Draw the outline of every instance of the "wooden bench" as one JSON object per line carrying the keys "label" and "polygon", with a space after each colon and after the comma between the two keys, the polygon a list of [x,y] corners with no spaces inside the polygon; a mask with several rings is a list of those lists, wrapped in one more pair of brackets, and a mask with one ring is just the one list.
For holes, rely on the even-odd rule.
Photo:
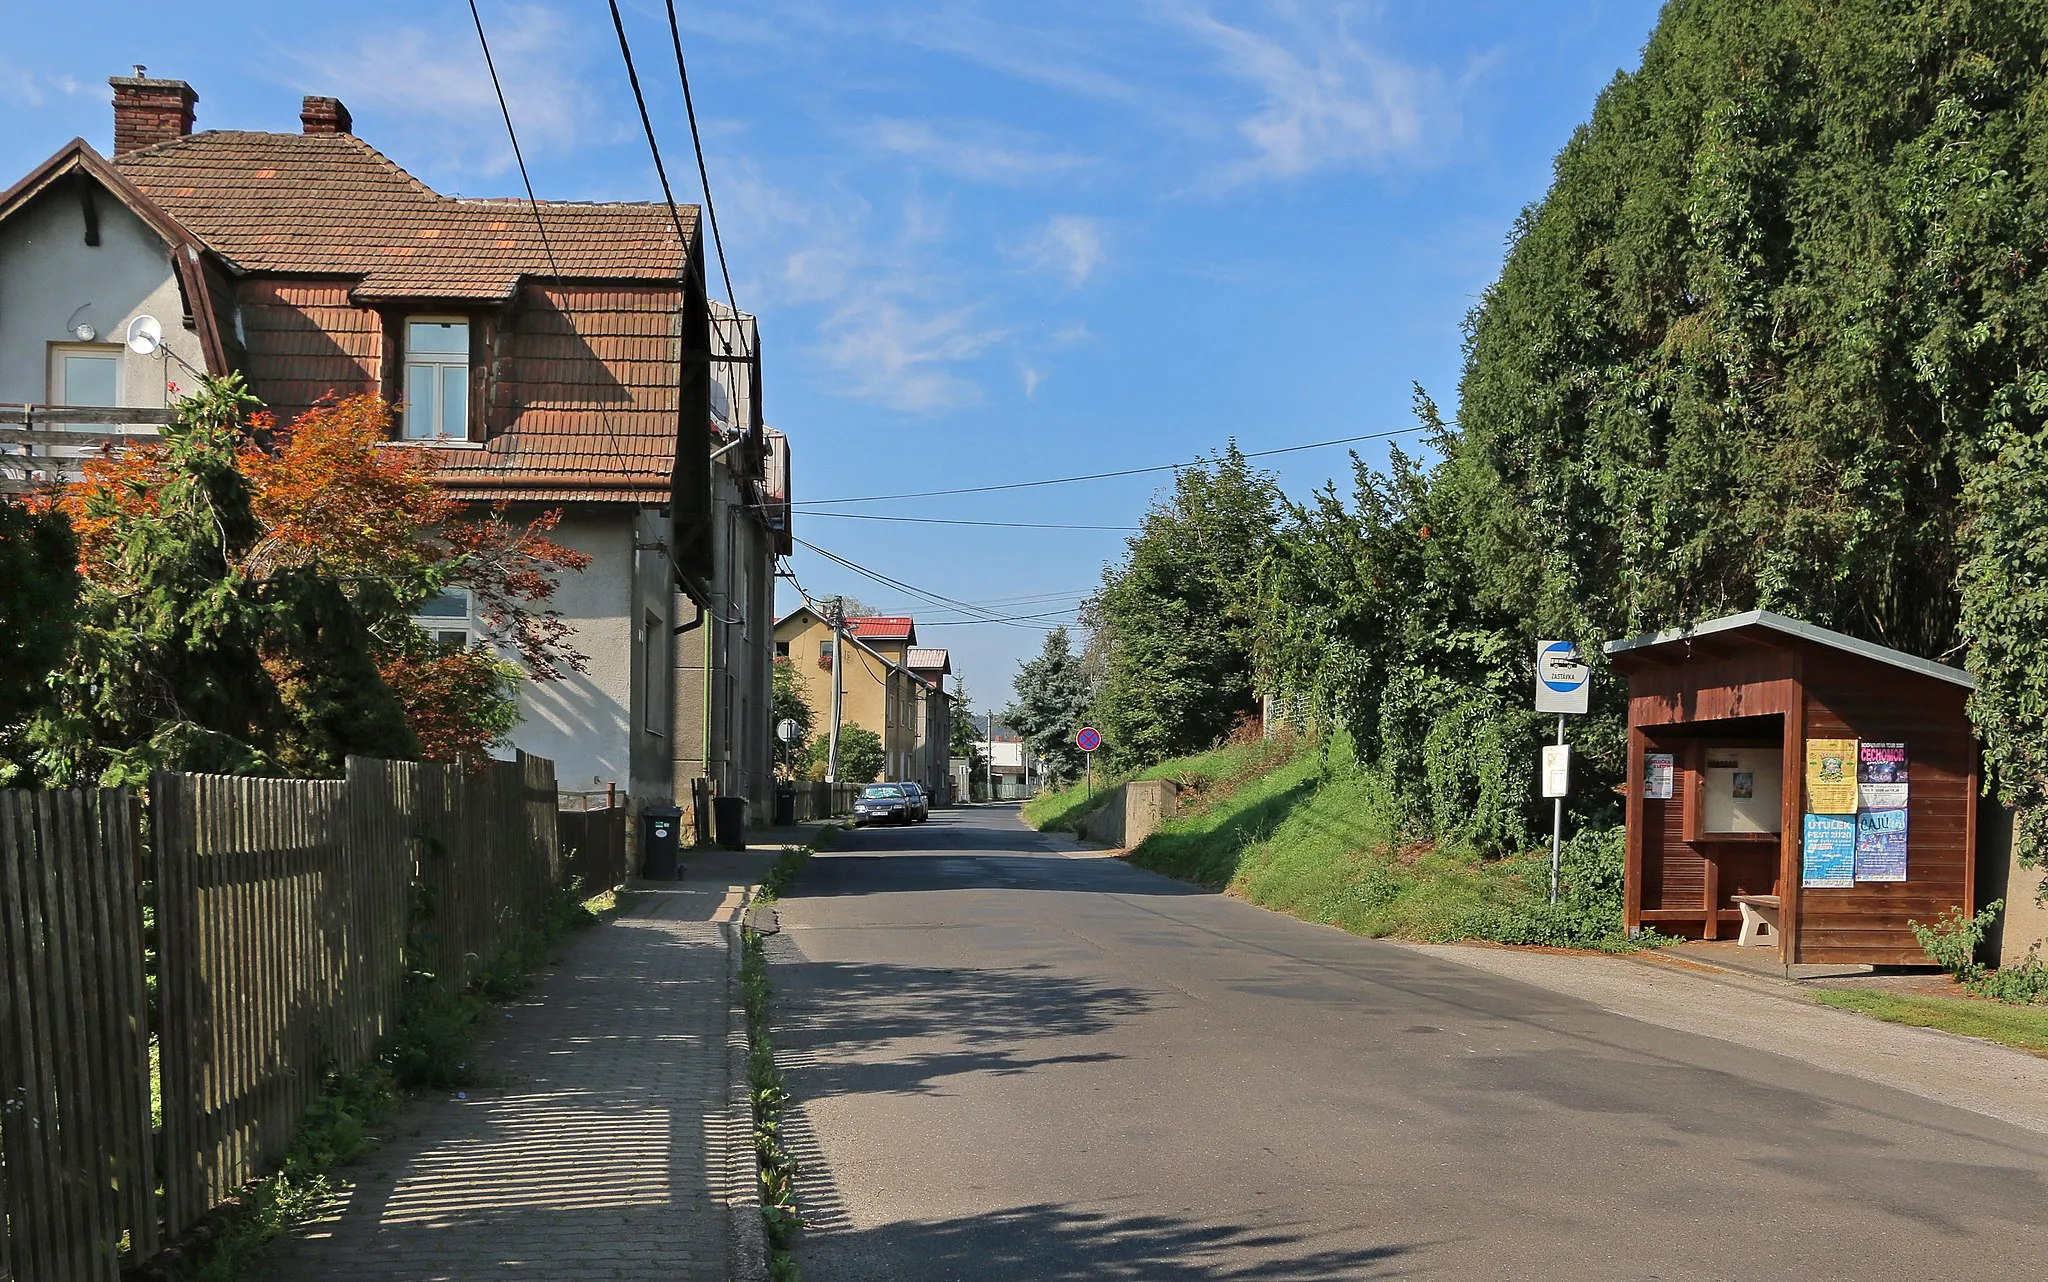
{"label": "wooden bench", "polygon": [[1735,895],[1730,898],[1738,907],[1742,916],[1742,923],[1737,943],[1741,947],[1756,946],[1765,935],[1774,945],[1777,941],[1780,927],[1782,901],[1780,894],[1766,895]]}

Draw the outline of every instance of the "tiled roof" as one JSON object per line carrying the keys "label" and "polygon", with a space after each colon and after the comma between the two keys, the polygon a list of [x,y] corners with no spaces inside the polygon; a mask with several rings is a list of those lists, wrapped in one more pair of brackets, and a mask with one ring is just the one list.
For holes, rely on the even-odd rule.
{"label": "tiled roof", "polygon": [[910,617],[868,616],[848,618],[847,622],[849,630],[856,636],[864,640],[909,640],[914,638],[914,622]]}
{"label": "tiled roof", "polygon": [[[360,276],[357,298],[506,299],[521,275],[587,279],[676,281],[686,268],[687,250],[664,203],[541,203],[547,248],[524,201],[459,199],[439,195],[354,135],[213,131],[185,137],[115,158],[120,172],[215,252],[243,271]],[[696,208],[680,207],[684,237],[695,237]]]}
{"label": "tiled roof", "polygon": [[917,671],[949,671],[949,651],[944,648],[913,647],[908,650],[905,662],[908,667]]}

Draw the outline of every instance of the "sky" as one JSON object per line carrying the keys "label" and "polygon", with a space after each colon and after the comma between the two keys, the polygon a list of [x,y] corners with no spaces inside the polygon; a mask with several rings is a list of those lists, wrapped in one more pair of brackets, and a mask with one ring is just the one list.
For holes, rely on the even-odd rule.
{"label": "sky", "polygon": [[[1497,274],[1516,214],[1545,193],[1554,157],[1615,73],[1635,67],[1659,6],[1646,0],[1392,0],[1369,4],[912,0],[748,0],[677,7],[735,302],[761,318],[765,417],[791,436],[798,538],[913,590],[884,584],[799,546],[795,583],[917,618],[920,643],[947,647],[978,709],[1008,702],[1014,672],[1095,586],[1171,473],[881,503],[855,500],[1185,463],[1236,442],[1248,452],[1412,428],[1416,383],[1454,415],[1466,314]],[[0,49],[0,188],[77,135],[110,150],[109,77],[138,65],[196,88],[198,128],[295,130],[301,94],[342,97],[361,136],[439,191],[470,196],[517,195],[520,181],[465,2],[356,0],[344,5],[183,0],[176,8],[106,0],[87,9],[5,2],[9,39]],[[655,200],[661,193],[604,2],[479,3],[536,190],[551,199]],[[676,199],[701,199],[663,5],[622,0],[624,20]],[[1346,447],[1380,463],[1386,439],[1264,459],[1292,496],[1350,474]],[[802,601],[785,581],[779,611]]]}

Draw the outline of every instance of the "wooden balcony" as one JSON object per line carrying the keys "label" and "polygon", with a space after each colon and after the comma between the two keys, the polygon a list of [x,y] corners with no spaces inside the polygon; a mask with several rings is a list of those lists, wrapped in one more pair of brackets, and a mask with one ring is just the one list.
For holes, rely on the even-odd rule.
{"label": "wooden balcony", "polygon": [[106,447],[119,448],[158,437],[170,414],[166,408],[80,407],[0,403],[0,494],[23,494],[79,479],[83,461]]}

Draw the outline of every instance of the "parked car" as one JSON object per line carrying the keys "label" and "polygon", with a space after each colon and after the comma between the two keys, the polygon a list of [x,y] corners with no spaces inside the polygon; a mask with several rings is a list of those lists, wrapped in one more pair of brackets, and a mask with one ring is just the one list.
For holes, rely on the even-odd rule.
{"label": "parked car", "polygon": [[915,782],[899,782],[895,785],[902,789],[911,804],[911,822],[926,822],[929,818],[929,798],[920,785]]}
{"label": "parked car", "polygon": [[860,827],[872,823],[889,822],[906,825],[913,822],[911,801],[899,784],[884,783],[865,786],[856,800],[853,816],[854,827]]}

